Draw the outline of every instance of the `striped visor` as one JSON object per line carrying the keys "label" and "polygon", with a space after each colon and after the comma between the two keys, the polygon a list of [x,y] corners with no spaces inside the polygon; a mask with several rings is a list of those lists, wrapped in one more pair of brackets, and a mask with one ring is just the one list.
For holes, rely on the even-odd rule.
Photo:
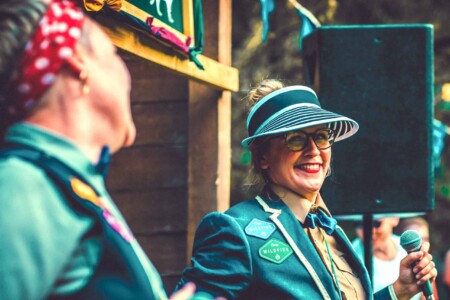
{"label": "striped visor", "polygon": [[309,127],[325,124],[336,133],[336,137],[335,141],[339,141],[349,137],[356,133],[359,127],[357,122],[347,117],[322,109],[317,97],[314,91],[308,87],[297,85],[283,88],[275,91],[266,96],[255,105],[250,112],[247,119],[247,128],[249,137],[245,138],[242,142],[242,146],[248,149],[253,141],[258,138],[271,135],[275,135]]}

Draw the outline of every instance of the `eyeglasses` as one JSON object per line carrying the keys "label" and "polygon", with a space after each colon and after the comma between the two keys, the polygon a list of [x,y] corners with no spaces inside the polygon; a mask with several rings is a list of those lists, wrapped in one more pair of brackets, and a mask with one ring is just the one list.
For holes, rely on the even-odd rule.
{"label": "eyeglasses", "polygon": [[335,139],[335,133],[332,129],[326,128],[321,128],[312,133],[307,133],[301,130],[291,132],[284,134],[284,139],[287,146],[291,151],[297,152],[302,150],[307,146],[310,136],[313,140],[318,149],[323,150],[330,148],[333,144]]}

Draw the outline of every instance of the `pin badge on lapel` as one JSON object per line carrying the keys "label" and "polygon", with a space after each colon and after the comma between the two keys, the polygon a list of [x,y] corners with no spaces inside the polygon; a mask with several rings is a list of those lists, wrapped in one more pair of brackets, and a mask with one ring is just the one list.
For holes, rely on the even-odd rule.
{"label": "pin badge on lapel", "polygon": [[71,186],[75,194],[79,196],[79,197],[88,201],[99,207],[103,208],[103,206],[100,199],[92,188],[88,185],[80,180],[76,178],[71,178],[70,181]]}
{"label": "pin badge on lapel", "polygon": [[128,243],[129,243],[134,240],[134,236],[126,225],[121,222],[115,217],[107,210],[103,210],[103,216],[108,223],[111,227],[114,230]]}
{"label": "pin badge on lapel", "polygon": [[245,228],[245,233],[248,235],[257,237],[262,239],[266,239],[272,235],[272,234],[276,229],[275,225],[273,223],[267,222],[254,218]]}
{"label": "pin badge on lapel", "polygon": [[102,216],[111,228],[119,234],[125,241],[129,243],[134,240],[134,236],[129,229],[126,224],[124,224],[117,218],[113,215],[105,204],[101,197],[98,196],[91,186],[76,178],[71,178],[70,183],[73,190],[76,195],[85,200],[90,202],[101,209]]}
{"label": "pin badge on lapel", "polygon": [[272,239],[265,243],[259,250],[259,255],[263,258],[274,263],[280,264],[281,263],[287,259],[293,252],[292,248],[287,244],[283,242],[276,239]]}

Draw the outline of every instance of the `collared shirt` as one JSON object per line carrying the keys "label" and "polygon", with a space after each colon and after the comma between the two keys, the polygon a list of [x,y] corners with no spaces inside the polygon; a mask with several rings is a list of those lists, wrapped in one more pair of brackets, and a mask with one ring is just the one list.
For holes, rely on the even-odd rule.
{"label": "collared shirt", "polygon": [[[352,270],[339,246],[333,236],[326,235],[319,227],[314,229],[310,228],[304,228],[304,229],[331,275],[334,278],[329,255],[326,247],[325,238],[328,243],[330,250],[340,288],[344,299],[366,299],[367,297],[360,280]],[[314,203],[281,186],[273,184],[271,188],[290,209],[302,225],[312,206],[315,205],[319,207],[329,215],[331,215],[328,210],[319,193]]]}
{"label": "collared shirt", "polygon": [[[97,266],[102,245],[98,236],[85,236],[95,222],[91,217],[78,214],[71,208],[60,190],[39,167],[14,157],[0,159],[0,234],[2,241],[0,248],[0,290],[3,299],[42,299],[50,294],[63,295],[77,291],[84,287]],[[6,136],[7,142],[29,145],[40,150],[56,158],[76,171],[94,187],[112,214],[126,226],[125,221],[106,189],[103,176],[83,152],[69,140],[36,126],[24,123],[20,123],[11,127]],[[130,243],[145,270],[157,299],[167,299],[160,277],[135,239]]]}

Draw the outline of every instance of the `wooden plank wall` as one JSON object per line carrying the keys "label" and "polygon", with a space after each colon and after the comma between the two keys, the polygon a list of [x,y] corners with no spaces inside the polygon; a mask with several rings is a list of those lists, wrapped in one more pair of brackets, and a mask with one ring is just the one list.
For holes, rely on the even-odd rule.
{"label": "wooden plank wall", "polygon": [[113,197],[140,243],[163,278],[166,289],[170,292],[175,286],[186,263],[187,243],[186,239],[187,231],[187,175],[188,107],[188,79],[173,75],[160,69],[137,57],[122,53],[132,76],[132,110],[137,129],[137,138],[133,147],[122,150],[113,157],[107,182]]}
{"label": "wooden plank wall", "polygon": [[[215,90],[210,87],[193,82],[189,83],[189,140],[188,144],[189,154],[188,180],[189,184],[188,191],[188,258],[190,258],[192,245],[196,228],[200,220],[206,213],[217,210],[225,211],[229,206],[230,158],[231,158],[230,145],[231,93],[224,91]],[[218,1],[203,1],[205,31],[205,41],[204,52],[206,56],[225,64],[231,65],[231,0],[220,0]]]}
{"label": "wooden plank wall", "polygon": [[[180,278],[183,269],[189,261],[193,238],[198,222],[206,213],[220,209],[225,210],[229,204],[230,112],[231,94],[168,72],[140,58],[122,51],[121,55],[126,62],[132,77],[132,110],[137,129],[137,137],[135,145],[116,154],[113,158],[107,183],[112,195],[139,241],[162,276],[166,289],[170,293]],[[205,28],[205,41],[204,54],[210,58],[227,64],[231,64],[231,0],[203,1]],[[219,32],[220,24],[227,27]],[[221,36],[226,38],[219,42]]]}

